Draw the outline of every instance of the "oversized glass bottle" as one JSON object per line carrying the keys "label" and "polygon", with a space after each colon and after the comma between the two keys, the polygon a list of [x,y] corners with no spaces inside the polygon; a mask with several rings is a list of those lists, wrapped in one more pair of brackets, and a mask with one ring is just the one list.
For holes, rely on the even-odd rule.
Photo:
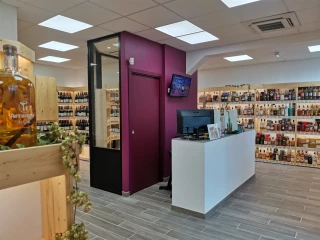
{"label": "oversized glass bottle", "polygon": [[26,77],[20,74],[18,70],[18,64],[17,47],[9,45],[3,45],[4,61],[4,71],[0,76],[0,145],[4,145],[13,148],[17,148],[17,144],[21,144],[26,147],[35,146],[37,142],[36,125],[35,91],[33,83]]}

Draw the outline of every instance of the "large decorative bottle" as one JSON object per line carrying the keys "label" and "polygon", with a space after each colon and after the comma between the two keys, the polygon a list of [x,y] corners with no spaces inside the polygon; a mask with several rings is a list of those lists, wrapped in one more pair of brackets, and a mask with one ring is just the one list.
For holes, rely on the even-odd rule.
{"label": "large decorative bottle", "polygon": [[18,70],[18,64],[17,47],[9,45],[3,45],[4,61],[4,71],[0,76],[0,145],[7,146],[13,148],[17,148],[17,144],[21,144],[26,147],[35,146],[37,143],[36,124],[35,91],[33,83],[26,77],[20,74]]}

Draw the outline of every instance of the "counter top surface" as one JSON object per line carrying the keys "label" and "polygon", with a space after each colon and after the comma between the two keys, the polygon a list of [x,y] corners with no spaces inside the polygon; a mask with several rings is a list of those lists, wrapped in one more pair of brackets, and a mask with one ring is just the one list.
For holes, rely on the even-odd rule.
{"label": "counter top surface", "polygon": [[237,134],[227,134],[224,136],[218,139],[212,140],[192,140],[177,138],[176,138],[172,140],[179,141],[185,141],[197,143],[208,143],[221,140],[222,139],[228,138],[231,137],[240,135],[244,134],[248,132],[255,131],[254,129],[250,130],[247,130],[244,132]]}

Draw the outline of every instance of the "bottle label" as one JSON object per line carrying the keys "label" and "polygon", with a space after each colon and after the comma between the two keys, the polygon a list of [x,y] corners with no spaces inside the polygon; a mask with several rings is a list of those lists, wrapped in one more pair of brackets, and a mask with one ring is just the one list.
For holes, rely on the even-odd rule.
{"label": "bottle label", "polygon": [[10,114],[10,118],[14,120],[17,120],[19,125],[23,125],[29,123],[31,123],[31,118],[32,120],[35,116],[35,114],[31,113],[30,114],[31,107],[30,103],[26,101],[21,101],[18,106],[18,110],[21,112],[16,114],[12,113]]}

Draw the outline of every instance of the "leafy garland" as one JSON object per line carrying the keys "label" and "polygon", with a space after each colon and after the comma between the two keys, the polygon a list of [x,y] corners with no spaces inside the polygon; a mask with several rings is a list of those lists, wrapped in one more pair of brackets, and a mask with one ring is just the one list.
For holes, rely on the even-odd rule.
{"label": "leafy garland", "polygon": [[[61,150],[63,153],[62,161],[67,170],[74,180],[75,184],[71,193],[67,197],[68,202],[74,205],[74,221],[75,223],[75,218],[77,207],[83,207],[84,205],[83,211],[87,213],[91,209],[92,205],[90,201],[87,193],[83,191],[78,189],[78,183],[81,182],[81,177],[78,172],[79,168],[79,155],[77,149],[81,152],[83,145],[85,141],[85,135],[80,133],[77,129],[73,133],[67,134],[65,130],[59,127],[58,123],[54,123],[48,128],[49,132],[45,133],[45,135],[38,135],[37,139],[38,141],[38,146],[61,143]],[[74,223],[70,229],[63,233],[56,233],[55,240],[88,240],[88,231],[86,231],[83,223],[78,224]],[[6,150],[10,150],[11,148],[6,146],[0,145],[0,151]],[[15,144],[19,148],[24,148],[24,146],[20,144]]]}

